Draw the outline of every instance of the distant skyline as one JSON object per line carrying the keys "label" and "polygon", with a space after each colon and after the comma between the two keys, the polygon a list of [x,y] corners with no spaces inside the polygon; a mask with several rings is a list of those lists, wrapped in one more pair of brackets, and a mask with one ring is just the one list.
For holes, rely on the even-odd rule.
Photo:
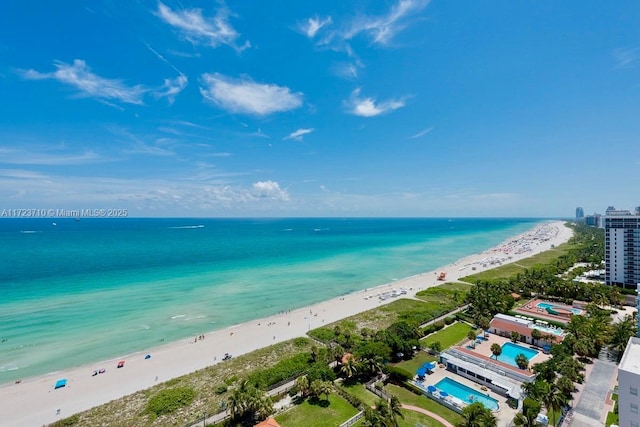
{"label": "distant skyline", "polygon": [[0,26],[0,208],[76,209],[123,208],[133,216],[363,216],[572,217],[579,205],[586,215],[604,212],[609,205],[631,210],[640,204],[637,185],[640,167],[640,1],[514,1],[473,2],[421,0],[278,2],[168,0],[136,2],[106,0],[65,2],[27,0],[4,4]]}

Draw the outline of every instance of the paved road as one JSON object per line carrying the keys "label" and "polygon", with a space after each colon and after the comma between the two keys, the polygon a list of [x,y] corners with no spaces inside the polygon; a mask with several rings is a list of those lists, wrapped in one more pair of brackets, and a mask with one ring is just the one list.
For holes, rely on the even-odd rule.
{"label": "paved road", "polygon": [[615,363],[595,359],[593,369],[581,394],[580,399],[574,409],[574,413],[573,420],[568,425],[571,427],[581,427],[586,426],[590,427],[603,425],[600,421],[604,407],[606,398],[611,386],[612,379],[615,375],[616,366]]}

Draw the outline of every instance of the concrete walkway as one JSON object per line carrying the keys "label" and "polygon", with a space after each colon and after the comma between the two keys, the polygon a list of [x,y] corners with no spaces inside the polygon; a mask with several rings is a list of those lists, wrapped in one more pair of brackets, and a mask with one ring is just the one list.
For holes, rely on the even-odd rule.
{"label": "concrete walkway", "polygon": [[585,386],[580,394],[578,402],[574,409],[573,419],[567,425],[571,427],[588,427],[602,426],[603,411],[607,396],[617,375],[616,371],[617,367],[615,363],[595,359],[592,370],[585,382]]}
{"label": "concrete walkway", "polygon": [[428,416],[443,424],[446,427],[455,427],[454,425],[440,416],[432,412],[426,410],[422,408],[410,405],[401,404],[401,408],[407,410],[420,413]]}

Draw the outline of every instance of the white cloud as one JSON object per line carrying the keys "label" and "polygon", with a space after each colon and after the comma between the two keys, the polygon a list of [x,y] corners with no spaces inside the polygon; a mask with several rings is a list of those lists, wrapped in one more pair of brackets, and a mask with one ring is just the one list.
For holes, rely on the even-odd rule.
{"label": "white cloud", "polygon": [[37,147],[29,147],[29,149],[17,148],[0,148],[0,164],[37,165],[74,165],[87,164],[112,161],[114,159],[105,158],[92,151],[85,151],[79,154],[67,152],[61,152],[54,149],[50,149],[42,151]]}
{"label": "white cloud", "polygon": [[262,198],[267,198],[273,200],[288,201],[290,197],[288,192],[280,187],[278,183],[270,180],[266,181],[261,181],[255,182],[252,186],[253,191],[252,193],[255,197]]}
{"label": "white cloud", "polygon": [[92,73],[90,69],[83,60],[75,59],[71,65],[60,61],[53,62],[57,70],[49,73],[42,73],[32,69],[22,72],[23,77],[30,80],[36,80],[53,79],[76,88],[81,96],[97,98],[106,102],[106,100],[116,100],[124,103],[135,104],[139,105],[143,104],[142,98],[147,90],[142,85],[129,86],[125,85],[121,80],[104,78]]}
{"label": "white cloud", "polygon": [[388,14],[378,17],[364,17],[354,20],[347,31],[342,35],[346,39],[350,39],[361,33],[365,34],[375,43],[384,45],[390,42],[397,33],[406,28],[408,24],[407,20],[411,15],[420,11],[430,2],[427,0],[400,0],[397,4],[392,7]]}
{"label": "white cloud", "polygon": [[302,128],[293,132],[284,138],[282,139],[285,140],[291,139],[302,142],[304,135],[306,135],[312,133],[316,129],[312,128]]}
{"label": "white cloud", "polygon": [[320,20],[317,16],[314,18],[309,18],[307,22],[299,26],[301,31],[305,34],[310,38],[313,38],[321,28],[332,23],[332,18],[329,16],[323,20]]}
{"label": "white cloud", "polygon": [[3,177],[25,179],[45,179],[48,177],[39,172],[35,171],[20,169],[0,169],[0,176]]}
{"label": "white cloud", "polygon": [[392,100],[394,99],[378,102],[373,98],[368,97],[364,98],[360,97],[360,88],[356,88],[352,93],[350,99],[344,102],[349,112],[354,115],[365,117],[373,117],[382,114],[387,113],[405,106],[405,101],[402,99]]}
{"label": "white cloud", "polygon": [[639,49],[637,48],[617,48],[612,51],[613,57],[616,63],[616,68],[625,68],[629,67],[637,61]]}
{"label": "white cloud", "polygon": [[409,137],[409,138],[413,139],[421,137],[430,132],[433,130],[433,127],[429,127],[429,128],[423,130]]}
{"label": "white cloud", "polygon": [[264,133],[261,129],[262,128],[258,128],[258,130],[249,134],[250,136],[263,138],[270,139],[270,136]]}
{"label": "white cloud", "polygon": [[355,61],[357,62],[352,62],[340,63],[334,66],[332,69],[335,74],[340,77],[349,80],[354,80],[358,78],[359,72],[359,68],[363,68],[363,64],[359,61]]}
{"label": "white cloud", "polygon": [[222,44],[225,44],[232,47],[238,51],[241,51],[251,46],[248,40],[240,46],[236,43],[236,39],[241,35],[230,25],[229,20],[231,13],[224,3],[221,6],[214,17],[204,17],[201,9],[194,8],[174,11],[164,4],[160,2],[156,14],[166,23],[179,30],[186,40],[195,45],[204,44],[215,48]]}
{"label": "white cloud", "polygon": [[188,79],[185,75],[181,74],[177,77],[172,79],[165,79],[164,84],[159,90],[154,91],[154,95],[158,97],[164,97],[168,98],[170,105],[174,102],[176,96],[188,85]]}
{"label": "white cloud", "polygon": [[302,105],[303,94],[299,92],[292,93],[289,88],[272,84],[265,84],[257,83],[249,78],[234,79],[215,73],[215,74],[202,74],[202,82],[204,86],[200,88],[202,96],[212,101],[224,109],[236,113],[242,113],[263,116],[278,112],[292,110],[298,108]]}

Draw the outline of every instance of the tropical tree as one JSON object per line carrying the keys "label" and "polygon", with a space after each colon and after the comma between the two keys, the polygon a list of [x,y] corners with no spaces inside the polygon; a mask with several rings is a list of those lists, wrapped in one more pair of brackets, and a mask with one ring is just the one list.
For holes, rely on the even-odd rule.
{"label": "tropical tree", "polygon": [[580,337],[575,343],[573,347],[575,354],[584,359],[586,356],[594,355],[595,349],[593,342],[589,338],[585,337]]}
{"label": "tropical tree", "polygon": [[514,419],[514,425],[521,427],[538,427],[543,425],[539,423],[536,420],[541,408],[541,404],[537,401],[528,397],[523,401],[522,412],[518,413]]}
{"label": "tropical tree", "polygon": [[522,353],[516,354],[515,361],[517,365],[520,369],[527,369],[529,365],[529,361],[527,357]]}
{"label": "tropical tree", "polygon": [[535,328],[534,327],[531,331],[531,335],[533,340],[533,344],[536,345],[538,345],[538,341],[542,338],[542,334],[541,331]]}
{"label": "tropical tree", "polygon": [[568,401],[572,399],[572,395],[575,389],[574,382],[570,378],[566,376],[561,376],[563,377],[558,378],[556,382],[557,386]]}
{"label": "tropical tree", "polygon": [[490,349],[493,355],[496,359],[497,360],[499,356],[500,356],[502,352],[502,348],[499,344],[495,343],[491,345]]}
{"label": "tropical tree", "polygon": [[467,335],[467,338],[471,341],[470,344],[473,348],[475,348],[476,332],[475,330],[470,330]]}
{"label": "tropical tree", "polygon": [[516,331],[512,331],[511,334],[511,340],[513,343],[517,343],[517,342],[520,338],[520,334]]}
{"label": "tropical tree", "polygon": [[434,341],[429,345],[429,349],[434,353],[436,354],[440,352],[442,350],[442,346],[440,342],[441,341]]}
{"label": "tropical tree", "polygon": [[354,356],[350,354],[346,357],[346,358],[345,362],[341,365],[340,371],[348,377],[346,378],[350,378],[357,374],[358,368],[358,366]]}
{"label": "tropical tree", "polygon": [[318,379],[319,380],[315,380],[311,383],[310,390],[310,395],[314,397],[320,398],[323,394],[326,395],[327,401],[330,394],[333,390],[333,387],[331,383],[327,381],[323,381]]}
{"label": "tropical tree", "polygon": [[555,426],[556,424],[556,417],[563,407],[567,404],[568,400],[557,385],[552,383],[553,384],[548,384],[548,392],[541,396],[541,400],[548,412],[551,416],[552,425]]}
{"label": "tropical tree", "polygon": [[310,388],[310,383],[309,379],[307,375],[302,375],[297,378],[295,382],[295,386],[297,391],[304,397],[309,394]]}
{"label": "tropical tree", "polygon": [[637,325],[632,316],[628,316],[612,326],[609,348],[618,354],[618,361],[621,359],[627,344],[630,337],[635,336],[637,332]]}
{"label": "tropical tree", "polygon": [[256,416],[263,419],[273,412],[273,404],[270,397],[267,394],[245,380],[236,387],[230,395],[228,399],[228,407],[232,418],[237,420],[246,419],[252,419]]}
{"label": "tropical tree", "polygon": [[497,421],[492,412],[479,402],[475,402],[465,407],[462,412],[463,420],[456,425],[459,427],[497,427]]}

